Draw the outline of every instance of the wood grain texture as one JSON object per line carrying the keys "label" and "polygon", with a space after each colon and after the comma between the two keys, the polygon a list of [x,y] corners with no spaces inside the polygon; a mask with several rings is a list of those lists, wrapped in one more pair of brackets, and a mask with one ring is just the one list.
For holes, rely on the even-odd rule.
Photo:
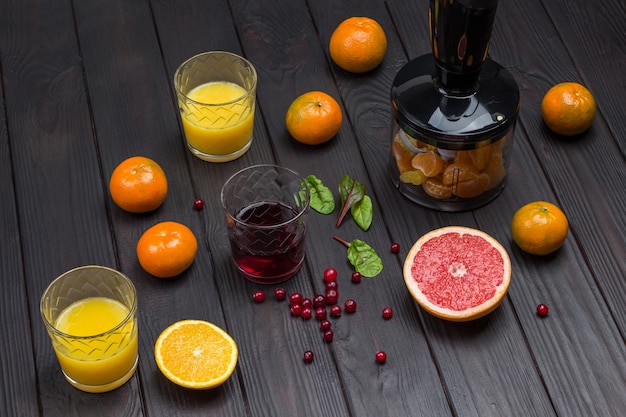
{"label": "wood grain texture", "polygon": [[[394,190],[388,173],[393,117],[389,93],[395,75],[408,61],[429,52],[428,3],[393,0],[211,0],[100,0],[76,1],[7,0],[0,4],[0,189],[2,294],[2,337],[0,416],[346,416],[622,416],[626,406],[626,280],[626,197],[623,105],[626,20],[623,1],[524,0],[499,3],[489,56],[509,70],[520,86],[521,104],[507,186],[494,202],[470,212],[444,213],[417,206]],[[349,218],[336,230],[336,215],[309,214],[306,264],[283,288],[310,296],[324,292],[323,271],[330,266],[339,270],[340,300],[355,298],[359,309],[334,321],[334,341],[323,342],[318,321],[291,317],[287,302],[273,300],[273,286],[256,285],[241,279],[232,263],[219,196],[222,184],[237,170],[258,163],[276,163],[319,178],[335,192],[344,173],[361,181],[374,202],[374,223],[366,233]],[[88,395],[70,387],[61,374],[39,315],[39,298],[50,281],[65,270],[88,262],[116,267],[131,277],[139,294],[140,366],[130,383],[108,394]],[[510,291],[500,307],[489,316],[471,323],[448,323],[427,315],[408,294],[401,275],[404,258],[414,240],[431,229],[454,224],[480,228],[497,238],[511,254],[513,275]],[[259,78],[253,147],[242,158],[225,164],[210,164],[193,157],[185,147],[172,81],[175,70],[188,57],[207,50],[228,50],[245,56],[255,65]],[[233,376],[221,387],[204,393],[179,388],[165,379],[155,366],[152,349],[159,333],[172,322],[187,318],[205,319],[224,327],[240,345],[239,363]],[[140,269],[135,252],[136,242],[147,227],[164,220],[180,221],[193,229],[201,247],[191,268],[176,279],[156,279]],[[154,212],[141,215],[125,213],[108,196],[108,179],[116,164],[133,155],[146,155],[163,165],[171,187],[164,205]],[[359,76],[341,70],[331,61],[327,46],[334,27],[350,15],[375,17],[387,33],[388,49],[380,67]],[[528,201],[547,199],[563,207],[571,223],[565,246],[551,256],[537,257],[522,253],[510,238],[510,222],[515,210]],[[539,105],[548,86],[566,79],[586,83],[598,101],[598,117],[589,131],[574,140],[559,139],[544,128]],[[284,125],[286,109],[296,96],[310,90],[323,90],[339,100],[345,120],[336,138],[320,146],[306,146],[291,139]],[[353,285],[345,248],[331,236],[368,241],[382,257],[384,269],[380,276]],[[551,306],[548,318],[538,319],[534,309],[541,301]],[[257,289],[266,290],[266,302],[255,304],[250,294]],[[377,350],[387,351],[387,363],[379,366],[373,358]],[[382,308],[391,306],[396,314],[390,321],[381,318]],[[315,362],[304,364],[303,351],[314,350]],[[192,209],[196,196],[205,199],[204,211]],[[391,242],[400,242],[400,254],[389,251]]]}

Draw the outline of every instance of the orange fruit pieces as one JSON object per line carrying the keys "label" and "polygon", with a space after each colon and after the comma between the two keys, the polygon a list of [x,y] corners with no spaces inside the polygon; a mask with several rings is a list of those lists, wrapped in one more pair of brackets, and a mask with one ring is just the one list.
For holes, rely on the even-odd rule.
{"label": "orange fruit pieces", "polygon": [[451,321],[468,321],[482,317],[494,310],[501,302],[509,288],[511,275],[511,264],[509,255],[501,244],[487,233],[475,229],[459,226],[450,226],[428,232],[418,239],[409,251],[404,263],[403,274],[406,286],[413,297],[420,306],[434,316]]}
{"label": "orange fruit pieces", "polygon": [[541,110],[544,121],[550,130],[560,135],[567,136],[572,136],[582,133],[590,127],[594,120],[596,112],[596,103],[594,97],[588,89],[579,83],[573,82],[565,82],[554,85],[544,96],[541,105]]}
{"label": "orange fruit pieces", "polygon": [[166,197],[168,189],[168,183],[165,173],[158,163],[146,157],[140,156],[134,156],[123,161],[114,169],[109,182],[109,188],[110,194],[114,202],[121,208],[126,211],[133,213],[145,213],[156,209],[162,204]]}
{"label": "orange fruit pieces", "polygon": [[525,252],[536,255],[547,255],[559,249],[563,244],[566,238],[568,231],[568,221],[566,216],[559,207],[553,204],[545,201],[535,201],[522,206],[513,216],[511,224],[511,229],[512,237],[516,244]]}
{"label": "orange fruit pieces", "polygon": [[208,389],[216,387],[224,383],[234,371],[238,360],[238,346],[228,333],[214,324],[200,320],[183,320],[175,323],[166,328],[157,339],[154,350],[156,364],[165,377],[174,383],[183,387],[194,389]]}
{"label": "orange fruit pieces", "polygon": [[357,73],[362,73],[370,71],[377,67],[383,59],[387,48],[387,41],[384,30],[377,21],[367,17],[351,17],[339,24],[332,34],[329,43],[329,52],[332,59],[337,65],[348,72]]}
{"label": "orange fruit pieces", "polygon": [[480,195],[489,188],[490,178],[486,173],[481,173],[473,164],[459,163],[455,162],[447,166],[443,172],[442,183],[450,187],[453,194],[463,198],[472,198]]}
{"label": "orange fruit pieces", "polygon": [[426,177],[435,177],[443,170],[444,166],[444,162],[436,151],[426,151],[428,152],[419,153],[415,155],[412,159],[411,164],[414,169],[418,169],[422,171]]}
{"label": "orange fruit pieces", "polygon": [[342,123],[342,112],[340,106],[334,98],[324,92],[318,91],[310,91],[299,96],[291,103],[287,111],[286,118],[286,126],[288,131],[294,139],[304,144],[315,145],[326,142],[335,136],[338,132]]}
{"label": "orange fruit pieces", "polygon": [[178,275],[190,267],[194,260],[198,249],[197,239],[191,230],[186,226],[177,222],[166,221],[157,224],[146,230],[140,238],[137,244],[136,251],[139,262],[143,269],[152,275],[159,278],[169,278]]}

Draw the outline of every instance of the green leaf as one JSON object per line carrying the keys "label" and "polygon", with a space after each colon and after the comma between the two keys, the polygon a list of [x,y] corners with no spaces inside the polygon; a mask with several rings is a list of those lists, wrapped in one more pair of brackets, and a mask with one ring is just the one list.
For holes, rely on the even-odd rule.
{"label": "green leaf", "polygon": [[382,271],[383,267],[381,258],[377,254],[375,250],[363,241],[356,239],[349,243],[347,257],[351,264],[354,266],[355,270],[365,277],[374,277]]}
{"label": "green leaf", "polygon": [[334,211],[335,205],[334,197],[330,189],[323,184],[322,181],[313,175],[310,175],[305,178],[310,191],[310,207],[321,214],[330,214]]}
{"label": "green leaf", "polygon": [[359,226],[362,230],[367,231],[372,223],[373,217],[373,206],[370,196],[364,195],[362,199],[351,207],[351,214],[355,221]]}
{"label": "green leaf", "polygon": [[342,208],[336,223],[336,228],[339,228],[340,225],[348,211],[355,204],[361,201],[365,194],[365,186],[352,178],[347,174],[341,178],[339,185],[339,191],[342,203]]}

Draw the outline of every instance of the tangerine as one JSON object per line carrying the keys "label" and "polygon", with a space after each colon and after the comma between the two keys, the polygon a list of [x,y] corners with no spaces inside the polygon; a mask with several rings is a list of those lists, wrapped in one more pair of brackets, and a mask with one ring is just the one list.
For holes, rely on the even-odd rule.
{"label": "tangerine", "polygon": [[339,24],[332,34],[329,43],[329,52],[332,59],[337,65],[348,72],[357,73],[364,73],[372,70],[378,66],[382,61],[386,52],[387,46],[387,41],[385,33],[383,29],[377,21],[367,17],[351,17]]}
{"label": "tangerine", "polygon": [[563,244],[566,238],[568,231],[568,221],[566,216],[560,208],[550,202],[542,201],[535,201],[525,205],[518,209],[514,216],[511,223],[511,230],[513,239],[518,246],[523,250],[528,253],[536,255],[547,255],[559,249]]}
{"label": "tangerine", "polygon": [[409,251],[404,263],[403,274],[406,286],[413,297],[420,306],[434,316],[451,321],[468,321],[483,317],[498,307],[508,290],[511,276],[511,264],[509,255],[503,246],[494,238],[482,231],[462,226],[449,226],[428,232],[417,240]]}
{"label": "tangerine", "polygon": [[411,164],[414,169],[418,169],[422,171],[426,177],[434,177],[438,175],[442,171],[444,167],[444,163],[438,153],[434,151],[426,151],[428,152],[417,153],[412,159]]}
{"label": "tangerine", "polygon": [[193,389],[208,389],[216,387],[224,383],[234,371],[238,360],[238,347],[232,337],[225,331],[215,324],[200,320],[183,320],[175,323],[166,328],[158,337],[154,349],[156,363],[161,372],[171,381],[180,386]]}
{"label": "tangerine", "polygon": [[156,224],[145,231],[138,241],[136,249],[138,260],[143,269],[152,275],[159,278],[169,278],[178,275],[190,267],[194,260],[198,249],[197,239],[191,230],[186,226],[180,223],[169,221]]}
{"label": "tangerine", "polygon": [[588,89],[579,83],[573,82],[564,82],[555,85],[549,89],[543,98],[541,105],[542,114],[544,121],[550,130],[560,135],[567,136],[572,136],[582,133],[590,127],[594,120],[596,112],[596,103],[594,97]]}
{"label": "tangerine", "polygon": [[149,158],[141,156],[134,156],[123,161],[114,169],[109,182],[109,188],[110,194],[114,202],[121,208],[126,211],[133,213],[143,213],[155,210],[162,204],[166,197],[168,190],[168,183],[165,173],[159,164]]}
{"label": "tangerine", "polygon": [[342,112],[340,106],[334,98],[324,92],[318,91],[311,91],[303,94],[296,98],[290,105],[287,111],[286,118],[286,126],[288,131],[294,139],[304,144],[315,145],[327,142],[337,134],[342,124]]}

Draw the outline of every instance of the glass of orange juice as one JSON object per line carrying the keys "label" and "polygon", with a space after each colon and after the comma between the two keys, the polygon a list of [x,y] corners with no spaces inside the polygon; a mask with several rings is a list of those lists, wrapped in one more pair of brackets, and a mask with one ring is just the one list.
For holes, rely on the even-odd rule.
{"label": "glass of orange juice", "polygon": [[256,70],[249,61],[233,53],[222,51],[212,51],[199,54],[190,58],[179,66],[174,76],[174,85],[177,96],[187,146],[194,155],[204,160],[212,162],[227,162],[240,157],[250,148],[253,135],[257,78]]}
{"label": "glass of orange juice", "polygon": [[53,281],[45,291],[41,299],[40,311],[55,352],[66,380],[74,387],[86,392],[99,393],[110,391],[121,386],[133,376],[138,362],[138,342],[136,312],[137,308],[136,290],[130,279],[120,272],[103,266],[90,265],[76,268],[64,273]]}

